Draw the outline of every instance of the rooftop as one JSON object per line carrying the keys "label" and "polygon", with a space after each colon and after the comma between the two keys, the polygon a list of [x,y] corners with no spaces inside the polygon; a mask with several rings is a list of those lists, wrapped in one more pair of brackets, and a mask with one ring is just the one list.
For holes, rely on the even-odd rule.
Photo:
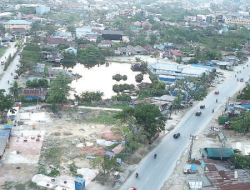
{"label": "rooftop", "polygon": [[10,20],[7,22],[3,24],[7,25],[9,24],[22,25],[31,25],[31,22],[28,22],[24,20]]}

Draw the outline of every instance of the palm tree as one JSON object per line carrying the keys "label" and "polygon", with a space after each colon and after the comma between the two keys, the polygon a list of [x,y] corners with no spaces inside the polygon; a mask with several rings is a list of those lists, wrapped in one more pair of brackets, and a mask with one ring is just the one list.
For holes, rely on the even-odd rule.
{"label": "palm tree", "polygon": [[19,95],[19,93],[21,93],[23,88],[19,86],[18,82],[16,80],[13,84],[12,82],[12,85],[9,89],[10,93],[13,94],[14,98],[14,101],[16,101]]}

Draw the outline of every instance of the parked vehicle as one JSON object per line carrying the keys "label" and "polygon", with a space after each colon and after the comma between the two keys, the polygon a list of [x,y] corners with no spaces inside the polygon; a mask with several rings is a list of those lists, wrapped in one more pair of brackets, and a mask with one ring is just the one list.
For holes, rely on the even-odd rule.
{"label": "parked vehicle", "polygon": [[218,95],[219,93],[219,91],[215,91],[215,93],[213,94]]}
{"label": "parked vehicle", "polygon": [[177,133],[173,135],[173,138],[178,139],[180,137],[180,133]]}
{"label": "parked vehicle", "polygon": [[205,105],[201,105],[200,108],[200,109],[204,109],[205,107]]}
{"label": "parked vehicle", "polygon": [[234,123],[233,121],[228,121],[226,122],[225,122],[223,126],[224,126],[224,128],[228,129],[230,125]]}
{"label": "parked vehicle", "polygon": [[244,79],[242,78],[241,77],[240,82],[243,82]]}
{"label": "parked vehicle", "polygon": [[16,75],[15,74],[14,79],[18,79],[18,75]]}
{"label": "parked vehicle", "polygon": [[200,116],[202,113],[203,112],[200,111],[196,112],[196,116]]}
{"label": "parked vehicle", "polygon": [[4,65],[4,61],[1,61],[1,65]]}
{"label": "parked vehicle", "polygon": [[225,116],[219,116],[218,119],[218,123],[220,124],[224,124],[224,123],[229,121],[229,117]]}
{"label": "parked vehicle", "polygon": [[159,136],[159,132],[157,131],[154,136],[149,139],[148,138],[149,144],[150,144],[154,142]]}

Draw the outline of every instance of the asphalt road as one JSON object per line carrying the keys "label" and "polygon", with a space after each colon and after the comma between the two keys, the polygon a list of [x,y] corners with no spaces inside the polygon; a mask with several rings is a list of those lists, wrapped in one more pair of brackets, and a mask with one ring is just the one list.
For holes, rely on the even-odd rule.
{"label": "asphalt road", "polygon": [[[204,100],[187,112],[175,129],[163,138],[161,143],[150,153],[140,162],[138,167],[126,182],[121,186],[120,190],[127,190],[131,187],[135,187],[139,190],[159,190],[162,186],[164,182],[168,179],[172,172],[176,164],[182,153],[185,149],[189,148],[190,142],[190,134],[195,135],[200,133],[207,125],[214,115],[215,114],[211,112],[213,108],[215,112],[219,111],[220,107],[226,103],[230,97],[240,90],[245,86],[245,81],[249,78],[248,75],[250,71],[250,66],[242,70],[235,79],[234,76],[218,86],[215,90],[210,93]],[[203,114],[200,116],[195,116],[196,111],[200,111],[200,105],[205,105],[205,109],[201,110]],[[180,132],[181,134],[180,139],[174,139],[172,134]],[[237,82],[237,78],[244,78],[244,82]],[[155,160],[152,156],[157,152],[157,157]],[[135,175],[136,171],[139,175],[139,176],[136,180]],[[219,91],[219,95],[214,94],[215,91]],[[216,99],[218,99],[218,103],[216,103]]]}
{"label": "asphalt road", "polygon": [[[0,65],[0,73],[2,73],[4,74],[1,80],[0,81],[0,89],[5,89],[6,93],[5,91],[6,95],[9,91],[10,84],[13,83],[15,79],[14,78],[15,71],[17,68],[17,66],[19,63],[20,56],[18,55],[17,55],[10,65],[6,71],[3,71],[4,67],[4,65]],[[1,57],[1,61],[6,61],[7,58],[10,53],[13,56],[17,49],[14,47],[15,43],[13,43],[10,48],[8,48],[4,55]],[[13,73],[13,75],[10,74]],[[6,56],[6,60],[5,58]],[[9,84],[8,82],[9,80]]]}

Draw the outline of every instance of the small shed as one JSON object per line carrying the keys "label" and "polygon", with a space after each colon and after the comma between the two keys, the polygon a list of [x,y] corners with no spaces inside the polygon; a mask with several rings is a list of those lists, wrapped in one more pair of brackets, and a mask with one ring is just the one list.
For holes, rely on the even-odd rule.
{"label": "small shed", "polygon": [[77,177],[75,181],[75,190],[83,190],[85,187],[85,182],[86,180],[82,178],[78,177]]}
{"label": "small shed", "polygon": [[222,157],[222,160],[226,160],[230,158],[230,156],[234,154],[234,152],[232,148],[223,148],[225,149],[219,148],[200,148],[202,155],[203,156],[208,158],[209,159],[220,160]]}

